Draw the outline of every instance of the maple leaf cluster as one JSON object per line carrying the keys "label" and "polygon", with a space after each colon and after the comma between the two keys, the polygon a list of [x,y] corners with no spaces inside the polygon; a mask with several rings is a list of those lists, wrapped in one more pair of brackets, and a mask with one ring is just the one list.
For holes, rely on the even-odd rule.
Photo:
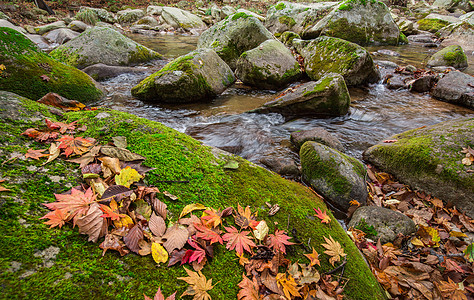
{"label": "maple leaf cluster", "polygon": [[400,236],[392,243],[383,244],[369,240],[364,231],[351,228],[349,232],[352,239],[365,256],[378,280],[391,296],[395,299],[446,299],[465,300],[474,298],[474,274],[473,270],[474,252],[474,245],[467,242],[468,236],[474,234],[474,221],[450,205],[445,205],[440,199],[424,193],[410,190],[408,187],[397,182],[387,173],[377,172],[369,167],[368,169],[370,196],[373,205],[383,206],[402,213],[409,217],[417,224],[418,230],[413,236]]}

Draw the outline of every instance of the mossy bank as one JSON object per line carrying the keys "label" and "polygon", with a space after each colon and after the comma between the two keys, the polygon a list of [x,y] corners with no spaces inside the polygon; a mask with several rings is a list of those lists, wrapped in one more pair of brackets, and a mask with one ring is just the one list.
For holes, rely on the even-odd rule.
{"label": "mossy bank", "polygon": [[[0,101],[4,110],[0,112],[2,120],[0,142],[0,159],[5,162],[16,153],[25,153],[28,148],[40,149],[45,147],[20,135],[27,128],[41,124],[44,116],[56,120],[76,121],[88,127],[84,135],[98,139],[101,143],[105,143],[115,136],[126,136],[129,150],[147,157],[145,164],[155,169],[147,173],[146,183],[178,196],[179,200],[174,202],[162,199],[168,206],[171,220],[175,220],[185,205],[197,202],[217,208],[232,205],[250,205],[272,228],[277,221],[279,229],[285,229],[289,218],[290,227],[297,230],[299,239],[305,243],[311,238],[310,244],[320,253],[325,251],[320,245],[324,242],[323,236],[331,236],[344,247],[348,260],[344,277],[349,279],[344,291],[348,299],[383,299],[384,295],[357,249],[334,218],[329,226],[315,220],[313,208],[327,209],[320,199],[308,189],[296,183],[288,181],[243,159],[219,152],[183,134],[157,123],[116,111],[103,110],[69,113],[59,117],[49,112],[49,108],[8,93],[1,93]],[[153,295],[160,286],[166,295],[178,290],[180,296],[186,288],[184,282],[175,278],[185,275],[183,267],[173,267],[157,266],[151,257],[139,257],[135,255],[120,257],[118,253],[108,252],[102,258],[102,250],[95,244],[87,242],[87,237],[79,234],[77,230],[67,226],[60,229],[48,229],[38,218],[46,213],[46,209],[40,204],[54,201],[53,193],[61,193],[80,183],[77,165],[60,159],[42,167],[42,161],[24,160],[18,157],[0,166],[0,177],[7,180],[2,184],[12,191],[0,193],[0,267],[1,299],[142,299],[144,294]],[[235,299],[243,271],[234,252],[230,252],[219,246],[216,250],[215,257],[203,268],[203,273],[217,285],[209,292],[213,299]],[[267,217],[264,202],[278,203],[282,208],[274,217]],[[289,257],[293,261],[307,261],[300,246],[293,246]],[[44,249],[58,249],[52,262],[45,266]],[[238,170],[227,170],[222,167],[230,158],[240,163]],[[320,254],[321,272],[333,269],[325,255]],[[187,184],[163,183],[164,180],[189,180]]]}
{"label": "mossy bank", "polygon": [[97,87],[97,83],[86,74],[72,67],[67,66],[51,58],[37,48],[35,44],[28,39],[22,34],[10,28],[0,27],[0,61],[4,65],[4,69],[0,71],[0,90],[10,91],[29,98],[36,100],[50,92],[55,92],[67,98],[77,100],[83,102],[89,102],[98,100],[103,96],[103,92]]}

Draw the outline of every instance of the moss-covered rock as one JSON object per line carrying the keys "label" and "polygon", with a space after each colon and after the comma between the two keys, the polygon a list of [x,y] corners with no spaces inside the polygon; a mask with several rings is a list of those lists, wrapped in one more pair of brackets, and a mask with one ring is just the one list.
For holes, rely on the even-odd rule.
{"label": "moss-covered rock", "polygon": [[355,85],[376,82],[380,76],[376,67],[368,51],[356,44],[341,39],[329,37],[320,37],[309,42],[294,44],[298,51],[305,58],[305,70],[307,75],[313,80],[318,80],[327,73],[336,73],[343,76],[347,85]]}
{"label": "moss-covered rock", "polygon": [[433,4],[433,7],[442,9],[447,10],[451,12],[454,12],[459,9],[464,11],[466,12],[470,12],[474,10],[474,3],[470,0],[435,0]]}
{"label": "moss-covered rock", "polygon": [[420,30],[427,31],[434,33],[438,31],[440,29],[450,24],[449,22],[443,20],[437,19],[422,19],[417,22],[419,31]]}
{"label": "moss-covered rock", "polygon": [[266,18],[265,25],[273,34],[280,33],[287,31],[292,31],[300,34],[305,29],[313,26],[329,12],[338,3],[334,2],[304,3],[294,3],[285,1],[281,1],[268,9]]}
{"label": "moss-covered rock", "polygon": [[394,21],[387,6],[382,2],[375,0],[346,0],[337,6],[327,15],[315,25],[306,29],[301,35],[304,38],[313,38],[322,35],[335,37],[347,40],[362,45],[395,45],[399,44],[400,32],[398,27]]}
{"label": "moss-covered rock", "polygon": [[279,35],[278,38],[282,43],[288,47],[291,47],[294,39],[301,39],[301,38],[297,33],[290,31],[286,31]]}
{"label": "moss-covered rock", "polygon": [[469,21],[464,19],[462,22],[456,23],[451,24],[442,28],[435,33],[439,38],[443,40],[440,46],[445,47],[451,45],[458,45],[462,47],[465,52],[470,53],[474,52],[474,20]]}
{"label": "moss-covered rock", "polygon": [[72,40],[58,47],[51,52],[50,56],[58,60],[67,64],[81,69],[93,64],[102,63],[109,65],[131,65],[156,59],[163,57],[158,53],[137,43],[113,29],[100,26],[96,26],[88,29]]}
{"label": "moss-covered rock", "polygon": [[280,89],[300,78],[301,74],[300,66],[289,49],[279,41],[271,39],[264,42],[254,49],[244,52],[237,61],[236,75],[243,83],[263,89]]}
{"label": "moss-covered rock", "polygon": [[4,27],[0,27],[0,60],[5,67],[0,73],[0,90],[9,91],[35,100],[40,98],[50,92],[55,92],[67,98],[77,100],[83,102],[90,102],[100,99],[103,95],[103,91],[98,88],[98,84],[86,74],[72,67],[63,64],[51,58],[40,50],[28,39],[22,34],[12,29]]}
{"label": "moss-covered rock", "polygon": [[350,105],[350,97],[344,80],[342,76],[337,74],[329,74],[317,81],[313,81],[291,88],[291,92],[284,91],[273,100],[264,104],[263,106],[252,111],[259,113],[279,113],[288,118],[303,116],[318,116],[322,117],[333,116],[340,116],[347,113]]}
{"label": "moss-covered rock", "polygon": [[90,25],[96,25],[96,23],[100,21],[103,22],[110,23],[114,23],[114,19],[113,14],[104,9],[98,8],[85,7],[81,7],[81,8],[78,12],[75,17],[78,20],[86,23]]}
{"label": "moss-covered rock", "polygon": [[308,183],[327,200],[343,211],[347,211],[350,206],[350,200],[356,200],[364,206],[368,195],[365,179],[366,171],[365,167],[361,162],[334,149],[316,142],[309,141],[304,143],[300,150],[300,155],[303,178]]}
{"label": "moss-covered rock", "polygon": [[235,71],[237,60],[243,52],[255,48],[263,42],[269,39],[274,39],[273,35],[268,31],[258,19],[248,14],[242,12],[234,14],[219,22],[204,32],[199,38],[197,48],[208,48],[212,49]]}
{"label": "moss-covered rock", "polygon": [[63,21],[56,21],[56,22],[40,26],[35,27],[34,29],[37,34],[42,35],[56,29],[64,28],[66,27],[66,23]]}
{"label": "moss-covered rock", "polygon": [[234,83],[235,79],[233,72],[221,58],[212,49],[200,49],[189,53],[174,60],[155,73],[146,78],[132,89],[132,95],[141,99],[154,102],[178,103],[208,101],[224,91],[229,86]]}
{"label": "moss-covered rock", "polygon": [[161,16],[164,21],[171,26],[175,28],[182,28],[186,30],[197,29],[204,29],[206,26],[201,18],[187,11],[178,8],[172,7],[163,7],[162,10]]}
{"label": "moss-covered rock", "polygon": [[144,16],[145,16],[145,14],[144,10],[140,9],[125,9],[127,10],[122,10],[118,12],[117,13],[117,19],[120,24],[129,24],[133,23],[137,21]]}
{"label": "moss-covered rock", "polygon": [[[320,253],[321,273],[334,269],[320,244],[325,242],[323,236],[331,236],[342,245],[347,256],[344,275],[348,280],[343,292],[348,299],[385,299],[384,294],[354,244],[332,216],[331,225],[323,224],[311,217],[314,213],[313,208],[327,209],[323,202],[312,192],[301,185],[286,180],[243,159],[216,151],[185,135],[155,122],[145,120],[129,114],[105,110],[71,113],[60,117],[49,112],[49,108],[3,91],[0,95],[1,111],[0,160],[5,161],[17,153],[25,153],[28,148],[44,148],[21,134],[25,129],[44,124],[43,117],[47,117],[54,121],[76,121],[88,127],[84,135],[95,138],[103,145],[116,136],[126,136],[128,143],[128,149],[147,158],[144,164],[155,169],[147,173],[146,183],[167,191],[179,197],[178,201],[161,198],[168,206],[170,220],[174,222],[185,205],[192,203],[200,203],[214,208],[242,205],[249,205],[262,216],[273,231],[277,221],[284,230],[289,218],[290,229],[294,227],[300,240],[306,244],[310,237],[309,248],[313,247]],[[176,278],[186,276],[182,266],[167,267],[163,265],[157,266],[151,256],[141,257],[132,253],[121,258],[117,252],[109,251],[103,256],[98,244],[87,242],[87,238],[71,227],[48,229],[39,218],[48,211],[40,204],[54,201],[54,193],[61,193],[78,184],[81,177],[78,165],[58,159],[42,167],[42,161],[16,159],[0,166],[0,177],[7,180],[1,184],[12,191],[0,193],[0,282],[3,294],[9,298],[60,299],[142,299],[144,294],[153,295],[160,286],[166,296],[177,290],[179,296],[185,291],[187,284]],[[212,278],[215,287],[209,292],[213,299],[235,299],[244,269],[239,265],[234,252],[227,251],[224,246],[217,246],[212,260],[208,262],[202,271],[207,278]],[[292,261],[308,262],[299,246],[293,246],[289,256]],[[281,209],[274,217],[267,217],[265,202],[278,203]],[[227,170],[222,167],[230,159],[238,161],[240,166],[235,170]],[[188,184],[167,183],[166,180],[189,180]],[[45,295],[45,286],[54,287],[54,294]],[[46,262],[42,256],[46,249],[52,254]]]}
{"label": "moss-covered rock", "polygon": [[375,165],[393,174],[401,181],[417,189],[422,190],[445,201],[449,201],[473,218],[474,215],[474,166],[467,166],[460,163],[466,154],[460,152],[463,148],[474,147],[474,118],[465,118],[444,122],[424,128],[411,130],[389,138],[398,141],[390,144],[381,143],[371,147],[364,152],[364,158]]}
{"label": "moss-covered rock", "polygon": [[428,67],[447,66],[451,66],[458,69],[463,69],[468,66],[467,57],[463,50],[461,46],[457,45],[452,45],[447,47],[446,47],[432,55],[428,61],[427,64]]}

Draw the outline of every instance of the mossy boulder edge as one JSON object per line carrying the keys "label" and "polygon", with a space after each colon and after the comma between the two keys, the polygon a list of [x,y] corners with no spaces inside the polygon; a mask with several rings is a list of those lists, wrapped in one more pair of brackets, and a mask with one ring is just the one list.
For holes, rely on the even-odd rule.
{"label": "mossy boulder edge", "polygon": [[73,67],[67,66],[51,58],[46,54],[39,50],[36,45],[22,34],[12,29],[4,27],[0,27],[0,61],[6,68],[0,71],[0,90],[8,91],[36,100],[51,92],[57,93],[64,97],[86,103],[100,99],[104,94],[97,83],[85,73]]}
{"label": "mossy boulder edge", "polygon": [[[190,137],[157,123],[128,114],[110,110],[103,110],[68,113],[60,117],[50,112],[50,108],[7,92],[2,92],[0,98],[1,105],[5,110],[1,112],[0,159],[6,160],[16,153],[25,153],[28,148],[38,148],[43,147],[20,134],[26,129],[44,123],[43,116],[55,121],[76,121],[87,126],[87,131],[83,134],[105,143],[115,136],[123,136],[127,138],[129,150],[147,157],[145,165],[156,168],[147,174],[146,183],[178,196],[180,200],[173,202],[167,199],[162,199],[168,206],[170,218],[174,220],[185,205],[198,202],[215,208],[231,205],[250,205],[272,228],[277,221],[280,227],[286,226],[290,214],[290,226],[296,229],[301,240],[306,242],[311,237],[310,246],[322,253],[323,236],[330,235],[341,244],[348,256],[344,277],[351,278],[345,287],[345,293],[349,299],[385,299],[384,294],[359,252],[334,218],[330,226],[308,217],[314,214],[313,208],[327,209],[323,202],[308,189],[296,183],[288,181],[245,160],[203,145]],[[40,204],[54,201],[54,193],[61,193],[78,184],[80,173],[77,165],[58,159],[43,167],[41,161],[16,159],[0,166],[0,177],[7,180],[3,185],[12,191],[0,194],[0,260],[2,295],[8,298],[63,299],[141,299],[144,294],[153,295],[159,287],[168,295],[177,290],[179,296],[186,288],[186,284],[175,279],[185,274],[183,267],[156,266],[151,257],[139,257],[135,255],[120,257],[118,253],[108,252],[102,258],[102,250],[95,244],[87,242],[87,237],[80,235],[76,229],[66,226],[61,229],[49,229],[38,219],[48,211]],[[219,246],[215,252],[215,257],[203,268],[203,273],[217,283],[210,293],[213,299],[235,299],[243,271],[235,254]],[[263,208],[266,201],[281,205],[280,213],[268,218]],[[292,261],[305,260],[299,247],[295,247],[289,257]],[[227,170],[222,167],[230,159],[239,161],[238,170]],[[320,255],[322,272],[333,269],[325,255]],[[49,259],[46,268],[42,254],[49,249],[54,249],[55,257]],[[189,180],[189,184],[169,184],[162,180]],[[51,286],[51,291],[46,295],[45,286]]]}

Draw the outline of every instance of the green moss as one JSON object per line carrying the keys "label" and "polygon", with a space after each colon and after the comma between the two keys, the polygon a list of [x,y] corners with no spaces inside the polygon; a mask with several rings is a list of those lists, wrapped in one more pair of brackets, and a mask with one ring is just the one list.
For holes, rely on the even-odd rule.
{"label": "green moss", "polygon": [[137,45],[136,47],[136,51],[130,53],[129,64],[134,64],[155,59],[162,59],[162,55],[154,51],[149,51],[151,50],[141,45]]}
{"label": "green moss", "polygon": [[303,95],[304,96],[310,96],[321,92],[330,87],[329,85],[332,81],[335,78],[331,76],[327,76],[321,80],[314,88],[313,90],[305,92]]}
{"label": "green moss", "polygon": [[85,9],[78,12],[75,17],[78,20],[90,25],[94,26],[99,22],[99,18],[97,14],[94,10],[89,9]]}
{"label": "green moss", "polygon": [[245,19],[251,17],[252,17],[252,16],[244,12],[241,12],[237,13],[232,16],[232,20],[234,21],[239,19],[241,18]]}
{"label": "green moss", "polygon": [[467,64],[467,57],[466,55],[460,46],[454,45],[451,45],[442,50],[446,52],[443,54],[443,58],[446,63],[447,66],[459,66],[463,64]]}
{"label": "green moss", "polygon": [[375,226],[370,225],[369,226],[364,218],[362,218],[355,228],[360,230],[366,233],[367,237],[372,239],[376,237],[378,234],[378,233],[374,227]]}
{"label": "green moss", "polygon": [[[66,192],[65,184],[77,185],[80,175],[70,170],[78,170],[77,165],[58,159],[47,165],[47,171],[28,171],[27,167],[33,165],[40,167],[42,162],[17,160],[0,166],[0,173],[14,192],[0,194],[0,281],[3,295],[8,295],[9,299],[33,298],[38,299],[50,299],[52,295],[45,295],[44,286],[54,287],[54,299],[142,299],[144,294],[153,296],[159,286],[167,296],[177,290],[180,296],[186,288],[186,283],[175,278],[185,275],[183,267],[177,266],[169,268],[155,264],[150,256],[142,257],[132,254],[122,257],[110,250],[102,258],[102,251],[97,244],[89,243],[76,229],[66,226],[61,229],[48,229],[38,218],[48,211],[40,204],[54,201],[54,193]],[[78,121],[88,127],[84,135],[96,138],[102,144],[108,142],[114,136],[126,136],[129,150],[148,157],[144,164],[154,168],[146,177],[147,183],[178,196],[180,200],[175,202],[163,199],[170,211],[170,220],[175,221],[182,208],[189,203],[198,202],[215,208],[249,204],[255,211],[266,202],[278,203],[281,208],[279,213],[272,217],[259,213],[274,230],[274,222],[285,225],[290,218],[290,228],[295,227],[300,239],[305,243],[311,238],[310,246],[323,253],[324,236],[331,236],[341,244],[348,256],[344,277],[350,278],[343,291],[351,299],[365,299],[370,294],[372,299],[384,299],[384,295],[357,249],[334,218],[329,226],[308,218],[313,212],[313,208],[327,209],[322,201],[310,191],[295,183],[286,180],[237,157],[233,158],[240,163],[239,169],[232,171],[221,168],[227,158],[216,158],[209,149],[191,138],[155,122],[145,120],[126,113],[99,110],[86,112],[68,113],[62,118],[47,113],[48,118],[57,121]],[[217,285],[209,292],[213,299],[235,299],[243,268],[237,262],[235,253],[226,251],[224,246],[217,246],[214,258],[203,268],[203,273]],[[28,139],[19,134],[34,124],[21,121],[17,122],[4,122],[0,130],[13,133],[16,143],[7,147],[19,147],[26,152]],[[60,251],[51,268],[41,268],[41,259],[33,254],[51,246],[58,247]],[[289,258],[293,261],[307,262],[299,246],[294,246]],[[6,137],[3,133],[0,137],[0,158],[3,162],[9,154],[3,142]],[[333,269],[326,256],[322,255],[320,273]],[[44,107],[32,102],[27,105],[26,111],[48,111]],[[22,264],[18,272],[6,272],[14,260]],[[189,180],[189,184],[168,184],[162,180]],[[18,278],[28,269],[39,270],[25,279]],[[61,183],[54,183],[49,179],[53,174],[64,177]],[[111,116],[104,119],[94,118],[100,112],[106,112]],[[25,220],[29,227],[20,224],[19,219]]]}
{"label": "green moss", "polygon": [[56,51],[49,53],[52,58],[57,60],[70,66],[77,66],[82,63],[83,59],[83,56],[79,55],[79,50],[72,51],[74,50],[64,47],[65,48],[60,48],[56,49]]}
{"label": "green moss", "polygon": [[287,46],[292,45],[292,41],[296,38],[297,39],[301,39],[301,38],[298,34],[291,31],[285,31],[278,37],[275,34],[275,37],[279,38],[279,40]]}
{"label": "green moss", "polygon": [[401,32],[400,33],[399,40],[399,44],[408,44],[408,40],[406,36]]}
{"label": "green moss", "polygon": [[278,19],[281,24],[284,24],[290,27],[294,26],[296,23],[296,22],[292,17],[286,16],[280,16]]}
{"label": "green moss", "polygon": [[55,92],[67,98],[77,100],[83,102],[91,102],[99,99],[104,95],[101,91],[95,87],[94,82],[84,73],[74,68],[65,65],[51,58],[42,52],[29,40],[23,35],[14,30],[4,27],[0,29],[0,59],[7,69],[3,71],[4,76],[0,77],[0,89],[12,92],[27,97],[37,100],[49,92]]}
{"label": "green moss", "polygon": [[219,46],[220,42],[217,40],[215,40],[211,45],[212,48],[215,48]]}
{"label": "green moss", "polygon": [[450,24],[449,22],[443,20],[437,19],[422,19],[417,22],[418,26],[419,24],[418,29],[431,32],[434,33],[440,29]]}
{"label": "green moss", "polygon": [[282,10],[286,8],[286,5],[283,3],[282,2],[278,3],[275,7],[275,8],[277,11]]}

